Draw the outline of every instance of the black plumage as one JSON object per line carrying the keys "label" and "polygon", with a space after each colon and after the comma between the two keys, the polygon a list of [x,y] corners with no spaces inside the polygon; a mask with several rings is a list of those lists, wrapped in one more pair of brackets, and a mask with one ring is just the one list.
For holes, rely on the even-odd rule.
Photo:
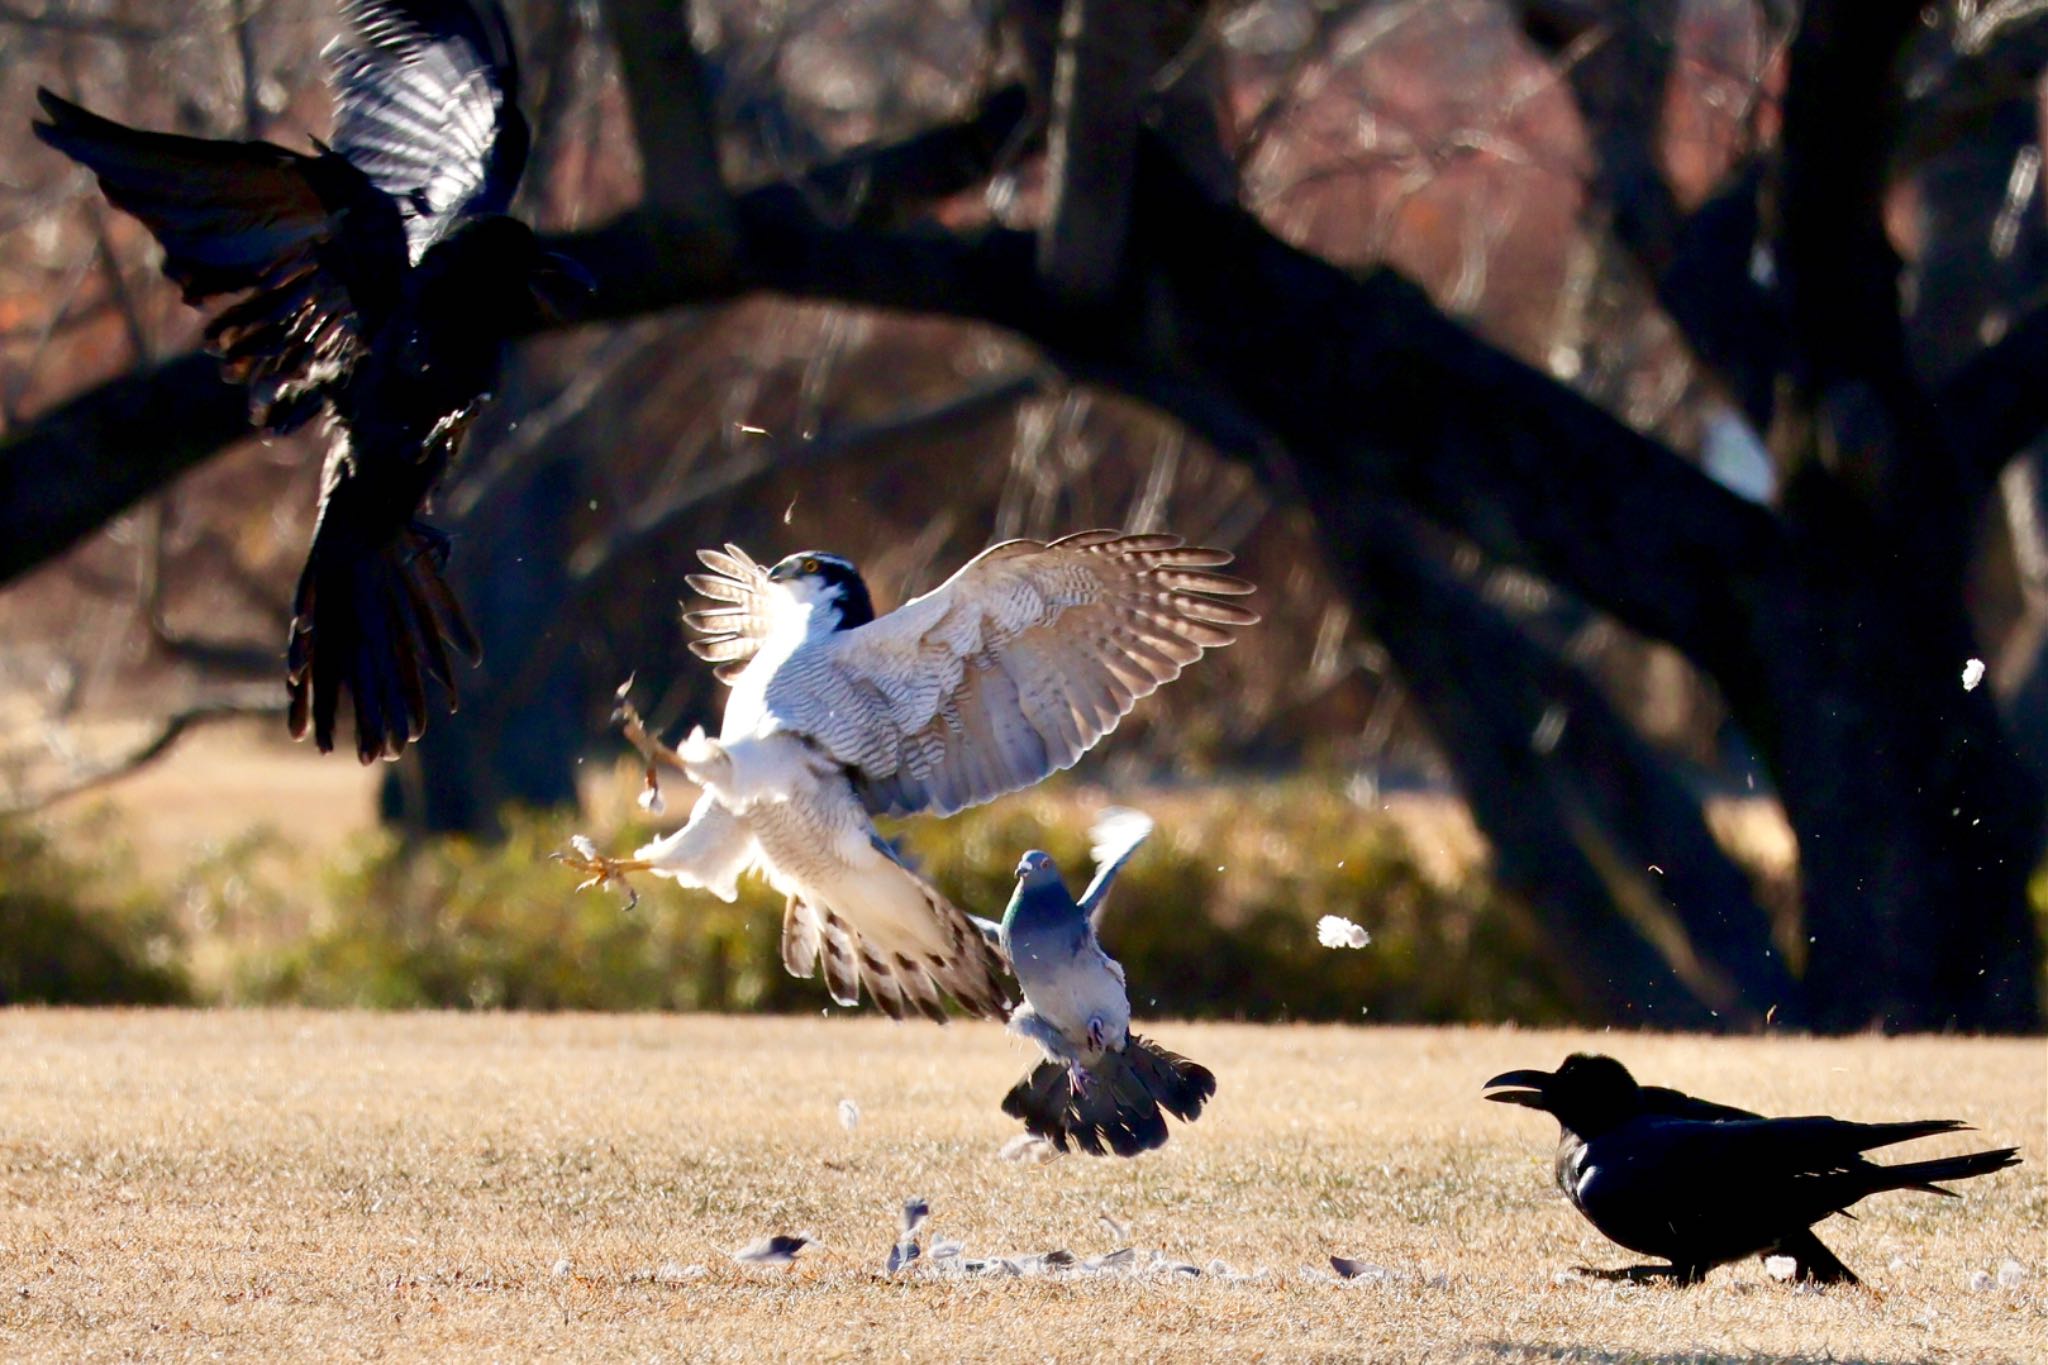
{"label": "black plumage", "polygon": [[1951,1196],[1936,1183],[1985,1175],[2018,1163],[2017,1149],[2007,1148],[1888,1166],[1870,1162],[1862,1152],[1919,1138],[1967,1129],[1956,1119],[1862,1124],[1821,1116],[1770,1119],[1663,1087],[1639,1085],[1620,1062],[1598,1054],[1574,1054],[1555,1072],[1513,1071],[1488,1080],[1489,1099],[1552,1113],[1562,1128],[1554,1178],[1575,1207],[1605,1236],[1632,1250],[1667,1259],[1671,1264],[1592,1272],[1607,1278],[1671,1278],[1682,1284],[1698,1283],[1710,1268],[1751,1255],[1792,1257],[1798,1278],[1823,1283],[1858,1283],[1857,1277],[1810,1231],[1813,1224],[1875,1193],[1901,1189]]}
{"label": "black plumage", "polygon": [[128,129],[44,91],[37,137],[93,170],[110,203],[142,220],[164,247],[163,269],[195,306],[231,298],[205,329],[229,379],[249,386],[253,420],[271,432],[289,431],[325,409],[335,421],[313,542],[297,588],[286,665],[292,733],[331,750],[340,694],[352,698],[359,758],[395,757],[425,729],[429,680],[456,702],[450,649],[475,658],[479,647],[443,575],[449,542],[418,518],[498,377],[506,340],[569,305],[584,282],[575,266],[544,251],[529,227],[505,215],[524,167],[530,135],[517,106],[518,76],[510,29],[495,0],[341,0],[344,31],[326,52],[337,107],[331,144],[303,154],[269,143],[211,140]]}
{"label": "black plumage", "polygon": [[1003,1112],[1024,1122],[1027,1131],[1052,1142],[1059,1151],[1068,1151],[1070,1141],[1090,1154],[1129,1157],[1164,1146],[1170,1134],[1161,1110],[1184,1122],[1194,1122],[1216,1090],[1216,1076],[1206,1068],[1134,1034],[1122,1050],[1105,1050],[1099,1060],[1082,1070],[1061,1061],[1042,1060],[1008,1092],[1002,1104]]}

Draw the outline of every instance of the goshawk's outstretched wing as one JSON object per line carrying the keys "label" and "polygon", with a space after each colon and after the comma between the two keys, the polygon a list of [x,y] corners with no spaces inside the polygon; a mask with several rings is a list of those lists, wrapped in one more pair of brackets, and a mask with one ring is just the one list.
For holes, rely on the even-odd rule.
{"label": "goshawk's outstretched wing", "polygon": [[780,669],[767,686],[766,711],[785,728],[808,735],[854,772],[865,802],[875,813],[952,812],[1032,784],[1073,764],[1144,697],[1260,618],[1230,598],[1253,592],[1251,583],[1213,571],[1233,558],[1223,550],[1185,546],[1177,536],[1094,530],[1046,543],[1017,539],[985,550],[939,588],[874,621],[829,637],[809,666]]}
{"label": "goshawk's outstretched wing", "polygon": [[337,102],[332,147],[399,205],[413,263],[467,215],[504,213],[511,201],[529,153],[530,133],[518,106],[518,67],[509,25],[496,0],[343,0],[344,31],[325,53]]}
{"label": "goshawk's outstretched wing", "polygon": [[714,663],[717,679],[730,684],[755,656],[773,626],[765,595],[769,585],[766,570],[736,545],[728,543],[723,551],[700,549],[699,558],[713,573],[689,575],[686,580],[692,589],[715,605],[686,612],[683,619],[701,637],[690,641],[689,648],[698,658]]}

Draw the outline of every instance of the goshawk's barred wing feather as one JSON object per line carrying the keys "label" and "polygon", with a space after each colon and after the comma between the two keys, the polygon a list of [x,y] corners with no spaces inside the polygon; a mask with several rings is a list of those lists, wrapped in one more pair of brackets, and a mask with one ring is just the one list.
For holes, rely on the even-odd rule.
{"label": "goshawk's barred wing feather", "polygon": [[953,996],[971,1015],[1002,1020],[1010,1008],[996,979],[1005,969],[998,946],[985,940],[973,920],[932,890],[928,898],[940,928],[949,937],[949,949],[942,955],[888,947],[885,934],[865,935],[844,917],[791,895],[786,902],[781,943],[784,970],[799,978],[822,975],[833,1001],[847,1007],[858,1006],[863,990],[890,1019],[902,1020],[915,1012],[942,1024],[947,1019],[942,997]]}
{"label": "goshawk's barred wing feather", "polygon": [[343,0],[344,31],[325,53],[336,98],[333,147],[399,205],[413,263],[467,215],[503,213],[511,203],[529,151],[530,133],[518,106],[518,68],[509,26],[497,0]]}
{"label": "goshawk's barred wing feather", "polygon": [[355,364],[364,339],[394,303],[406,249],[397,207],[346,160],[333,154],[305,155],[268,143],[212,140],[133,129],[95,115],[45,90],[38,95],[47,121],[33,125],[39,139],[94,171],[109,203],[140,220],[164,248],[163,269],[193,305],[236,293],[249,295],[213,318],[205,333],[231,381],[251,383],[256,419],[282,432],[317,411],[320,385]]}
{"label": "goshawk's barred wing feather", "polygon": [[715,605],[685,612],[683,620],[701,636],[688,646],[698,658],[715,663],[715,676],[730,684],[754,657],[773,626],[765,596],[768,586],[767,571],[736,545],[726,544],[724,551],[700,549],[699,558],[712,573],[689,575],[686,580],[692,589]]}
{"label": "goshawk's barred wing feather", "polygon": [[1259,616],[1227,599],[1252,592],[1251,583],[1213,571],[1232,560],[1226,551],[1186,546],[1175,536],[1096,530],[1045,543],[1019,539],[987,549],[937,589],[868,624],[835,634],[804,661],[779,670],[767,686],[766,709],[783,727],[809,736],[857,774],[863,798],[875,813],[952,812],[1027,786],[1073,764],[1142,699],[1209,650],[1227,645]]}

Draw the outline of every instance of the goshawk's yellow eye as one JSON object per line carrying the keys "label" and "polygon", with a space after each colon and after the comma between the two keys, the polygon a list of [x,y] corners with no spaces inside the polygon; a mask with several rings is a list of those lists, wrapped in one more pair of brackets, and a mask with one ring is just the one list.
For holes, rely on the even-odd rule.
{"label": "goshawk's yellow eye", "polygon": [[820,561],[813,557],[806,557],[801,563],[801,570],[806,574],[817,574],[821,568]]}

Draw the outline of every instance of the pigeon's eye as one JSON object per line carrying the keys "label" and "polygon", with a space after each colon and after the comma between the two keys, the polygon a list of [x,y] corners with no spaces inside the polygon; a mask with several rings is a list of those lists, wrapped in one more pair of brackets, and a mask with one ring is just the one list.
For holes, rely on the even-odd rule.
{"label": "pigeon's eye", "polygon": [[806,574],[816,574],[820,572],[821,566],[820,561],[814,557],[806,557],[801,561],[800,570]]}

